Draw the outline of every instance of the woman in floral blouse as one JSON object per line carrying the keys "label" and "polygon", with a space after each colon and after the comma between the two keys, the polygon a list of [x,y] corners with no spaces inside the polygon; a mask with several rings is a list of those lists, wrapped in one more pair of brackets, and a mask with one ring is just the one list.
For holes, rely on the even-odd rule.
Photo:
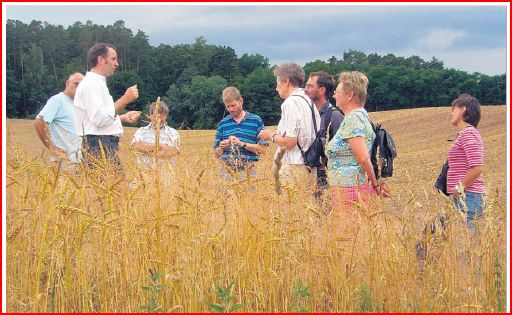
{"label": "woman in floral blouse", "polygon": [[368,78],[362,72],[353,71],[340,73],[338,86],[334,93],[334,97],[336,101],[336,106],[344,112],[345,118],[336,134],[327,146],[328,164],[328,177],[331,188],[332,197],[335,208],[346,207],[351,205],[360,200],[366,201],[371,194],[375,193],[385,197],[389,197],[389,191],[386,185],[377,181],[370,158],[370,152],[375,137],[368,113],[364,108],[367,96]]}

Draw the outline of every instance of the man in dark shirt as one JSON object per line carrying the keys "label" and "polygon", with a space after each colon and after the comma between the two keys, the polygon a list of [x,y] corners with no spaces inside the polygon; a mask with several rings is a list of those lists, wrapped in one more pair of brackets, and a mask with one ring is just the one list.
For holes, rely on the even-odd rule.
{"label": "man in dark shirt", "polygon": [[[344,118],[344,116],[341,111],[331,104],[330,103],[328,98],[332,96],[335,86],[335,82],[331,75],[322,71],[311,73],[307,81],[304,92],[313,102],[320,113],[321,121],[320,130],[324,135],[325,138],[324,145],[333,138]],[[315,197],[320,197],[324,191],[328,186],[326,171],[326,164],[317,168],[317,189],[315,193]]]}

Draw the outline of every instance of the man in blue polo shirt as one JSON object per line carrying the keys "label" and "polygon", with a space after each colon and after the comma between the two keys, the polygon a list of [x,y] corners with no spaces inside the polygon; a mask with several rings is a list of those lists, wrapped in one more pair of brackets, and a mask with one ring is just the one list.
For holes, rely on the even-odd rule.
{"label": "man in blue polo shirt", "polygon": [[[255,174],[253,166],[259,160],[259,156],[265,152],[269,142],[258,138],[259,133],[264,127],[262,120],[259,116],[243,110],[243,99],[238,89],[234,87],[228,87],[223,90],[222,96],[226,109],[230,114],[220,121],[217,128],[214,145],[213,145],[215,156],[223,161],[228,168],[238,175],[239,178],[245,178],[245,174],[249,173],[253,176]],[[223,170],[222,176],[227,180],[231,180],[231,171]]]}

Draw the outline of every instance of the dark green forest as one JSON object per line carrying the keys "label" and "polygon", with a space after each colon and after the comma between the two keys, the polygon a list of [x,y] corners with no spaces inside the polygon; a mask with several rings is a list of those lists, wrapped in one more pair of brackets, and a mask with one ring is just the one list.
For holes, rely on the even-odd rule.
{"label": "dark green forest", "polygon": [[[110,42],[117,48],[119,67],[115,74],[107,80],[113,98],[118,99],[129,85],[138,84],[140,98],[128,106],[128,110],[146,110],[148,104],[159,96],[170,105],[169,123],[176,128],[211,129],[225,114],[220,92],[227,86],[233,85],[239,88],[244,98],[244,108],[261,116],[266,125],[278,124],[281,101],[275,89],[275,79],[268,58],[261,54],[244,54],[239,57],[232,47],[208,44],[203,36],[198,36],[193,44],[151,46],[145,33],[140,30],[134,33],[121,20],[107,26],[94,24],[90,20],[85,23],[77,22],[67,28],[35,20],[28,24],[15,20],[6,20],[6,116],[12,118],[31,118],[38,113],[49,97],[64,89],[64,83],[70,73],[87,71],[87,50],[97,42]],[[436,58],[426,61],[417,56],[404,58],[390,54],[383,56],[374,53],[368,54],[355,50],[349,50],[327,60],[313,60],[304,66],[307,75],[312,72],[322,70],[334,75],[347,70],[356,70],[364,72],[370,80],[366,108],[371,111],[434,106],[446,106],[461,93],[469,93],[475,96],[484,104],[506,104],[506,74],[491,76],[445,68],[442,62]]]}

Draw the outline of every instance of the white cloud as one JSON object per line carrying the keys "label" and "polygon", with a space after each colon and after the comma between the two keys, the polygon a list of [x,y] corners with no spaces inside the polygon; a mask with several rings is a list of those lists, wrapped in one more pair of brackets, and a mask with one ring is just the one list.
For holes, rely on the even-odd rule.
{"label": "white cloud", "polygon": [[478,72],[486,74],[502,74],[506,72],[507,59],[506,48],[500,47],[502,48],[478,49],[462,49],[438,53],[437,58],[442,60],[446,68],[462,69],[471,72]]}
{"label": "white cloud", "polygon": [[411,49],[395,52],[388,52],[399,56],[408,57],[415,55],[426,61],[430,60],[434,57],[443,62],[445,68],[452,68],[462,70],[470,73],[477,72],[489,75],[496,75],[505,73],[507,70],[507,47],[485,48],[466,48],[454,47],[450,49],[438,50],[432,50],[428,51],[424,50],[415,50]]}
{"label": "white cloud", "polygon": [[471,47],[459,45],[464,41],[467,41],[469,36],[467,32],[463,30],[451,29],[443,29],[437,28],[431,30],[424,36],[416,40],[406,48],[399,51],[391,52],[397,55],[406,57],[416,55],[427,61],[434,57],[442,61],[445,67],[459,69],[470,73],[474,72],[478,72],[490,75],[503,74],[507,68],[507,47],[492,47],[488,48],[481,45]]}
{"label": "white cloud", "polygon": [[467,32],[463,30],[441,29],[434,29],[424,36],[413,43],[411,49],[419,51],[443,51],[451,48],[452,46],[457,40],[462,39],[467,36]]}

